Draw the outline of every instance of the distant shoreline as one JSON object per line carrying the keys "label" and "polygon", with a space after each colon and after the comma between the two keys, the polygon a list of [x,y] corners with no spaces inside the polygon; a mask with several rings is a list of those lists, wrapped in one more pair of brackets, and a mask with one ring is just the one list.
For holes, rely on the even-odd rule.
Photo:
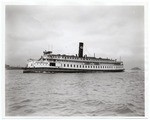
{"label": "distant shoreline", "polygon": [[8,70],[23,70],[25,68],[23,67],[11,67],[7,68],[4,69]]}
{"label": "distant shoreline", "polygon": [[5,65],[5,69],[8,70],[23,70],[24,68],[25,67],[16,66],[18,67],[15,66]]}

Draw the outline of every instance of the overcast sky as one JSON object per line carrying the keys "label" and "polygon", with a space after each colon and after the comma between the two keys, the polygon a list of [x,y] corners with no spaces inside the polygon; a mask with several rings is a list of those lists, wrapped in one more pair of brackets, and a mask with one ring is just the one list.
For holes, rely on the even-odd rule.
{"label": "overcast sky", "polygon": [[68,54],[72,55],[78,54],[78,45],[80,41],[84,42],[84,54],[86,54],[93,57],[95,52],[96,57],[100,57],[116,59],[120,60],[120,56],[124,62],[125,68],[129,69],[133,67],[139,67],[143,68],[144,64],[144,6],[31,6],[23,5],[25,6],[17,5],[19,6],[11,5],[6,5],[6,20],[5,18],[6,25],[6,64],[13,65],[18,65],[25,66],[29,58],[33,58],[38,59],[42,55],[44,50],[53,50],[53,53],[58,54]]}

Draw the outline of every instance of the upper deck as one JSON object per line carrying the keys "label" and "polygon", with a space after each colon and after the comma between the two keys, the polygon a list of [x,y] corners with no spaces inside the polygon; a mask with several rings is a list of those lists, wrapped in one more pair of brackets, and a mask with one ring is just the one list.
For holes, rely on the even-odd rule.
{"label": "upper deck", "polygon": [[101,63],[109,63],[107,64],[111,63],[112,65],[112,63],[117,64],[123,64],[123,62],[122,61],[112,60],[114,59],[102,58],[90,57],[86,56],[86,55],[82,57],[79,57],[76,55],[77,56],[73,55],[68,55],[62,54],[64,55],[58,54],[52,54],[52,52],[49,52],[49,54],[45,54],[43,55],[43,59],[50,60],[64,61],[79,62],[86,62]]}
{"label": "upper deck", "polygon": [[102,57],[98,58],[94,57],[90,57],[86,55],[83,55],[83,44],[81,41],[79,44],[79,52],[77,56],[77,54],[75,55],[57,54],[52,54],[52,51],[46,51],[46,49],[43,53],[42,59],[41,57],[40,59],[52,61],[59,61],[74,62],[81,62],[98,64],[100,63],[109,64],[116,64],[123,65],[123,62],[122,61],[118,61],[115,59],[116,60],[105,58],[100,58]]}

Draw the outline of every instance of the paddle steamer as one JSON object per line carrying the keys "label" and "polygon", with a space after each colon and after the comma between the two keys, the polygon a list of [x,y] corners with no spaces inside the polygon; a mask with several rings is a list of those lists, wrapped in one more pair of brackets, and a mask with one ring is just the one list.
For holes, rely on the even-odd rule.
{"label": "paddle steamer", "polygon": [[124,70],[123,63],[122,61],[118,61],[115,59],[116,60],[106,58],[102,58],[90,57],[86,55],[83,55],[83,44],[81,41],[79,44],[79,51],[78,55],[68,55],[62,54],[64,55],[58,54],[53,54],[52,51],[44,51],[43,54],[39,60],[35,60],[31,59],[29,60],[26,67],[24,68],[23,73],[52,73],[61,72],[65,73],[86,72],[123,72]]}

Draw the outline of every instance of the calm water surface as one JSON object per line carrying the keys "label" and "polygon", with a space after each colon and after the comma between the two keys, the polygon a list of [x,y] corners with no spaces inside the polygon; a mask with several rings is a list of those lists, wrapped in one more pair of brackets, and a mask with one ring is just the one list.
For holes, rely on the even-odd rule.
{"label": "calm water surface", "polygon": [[21,70],[6,70],[6,116],[144,116],[144,72],[140,71],[132,71],[117,73],[63,73],[49,74],[35,73],[23,74]]}

